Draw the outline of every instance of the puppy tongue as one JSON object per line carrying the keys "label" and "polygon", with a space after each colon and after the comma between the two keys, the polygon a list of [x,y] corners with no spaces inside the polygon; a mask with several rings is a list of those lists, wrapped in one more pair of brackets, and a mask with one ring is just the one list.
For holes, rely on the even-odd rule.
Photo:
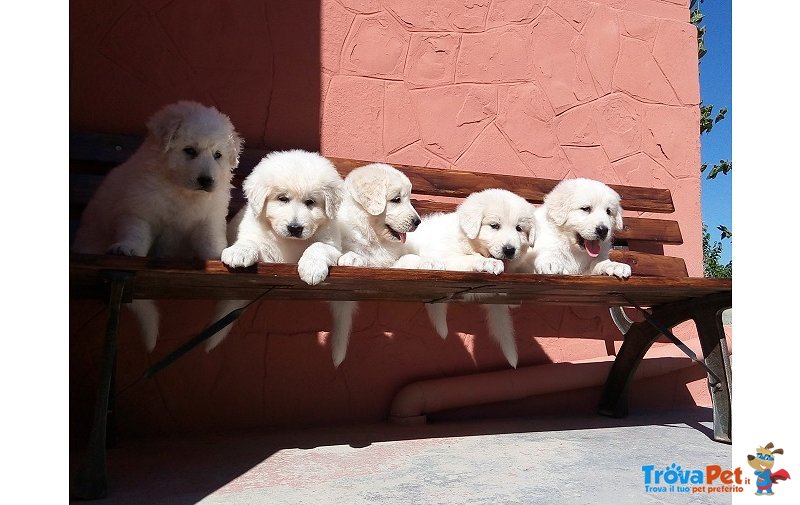
{"label": "puppy tongue", "polygon": [[406,241],[406,233],[399,233],[401,243],[405,243]]}
{"label": "puppy tongue", "polygon": [[600,252],[600,240],[585,240],[585,248],[588,254],[592,257],[597,257]]}

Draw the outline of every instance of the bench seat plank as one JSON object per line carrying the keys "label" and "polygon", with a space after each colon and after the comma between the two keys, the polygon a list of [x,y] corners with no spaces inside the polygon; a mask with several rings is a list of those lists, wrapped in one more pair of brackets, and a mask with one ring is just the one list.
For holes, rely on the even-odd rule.
{"label": "bench seat plank", "polygon": [[308,300],[325,299],[359,300],[432,301],[450,298],[454,301],[464,301],[464,292],[493,295],[483,303],[515,303],[521,300],[530,303],[598,305],[626,305],[625,295],[636,303],[645,306],[698,297],[732,289],[730,279],[635,277],[625,280],[604,276],[559,276],[524,274],[504,274],[500,276],[471,272],[415,271],[412,276],[405,270],[350,267],[332,267],[327,280],[316,286],[308,286],[297,276],[296,265],[262,263],[248,268],[231,270],[219,261],[213,261],[84,255],[73,255],[70,259],[70,284],[72,297],[106,298],[101,279],[102,272],[112,270],[132,271],[136,274],[131,295],[135,298],[162,299],[201,299],[206,298],[251,299],[270,289],[265,298]]}

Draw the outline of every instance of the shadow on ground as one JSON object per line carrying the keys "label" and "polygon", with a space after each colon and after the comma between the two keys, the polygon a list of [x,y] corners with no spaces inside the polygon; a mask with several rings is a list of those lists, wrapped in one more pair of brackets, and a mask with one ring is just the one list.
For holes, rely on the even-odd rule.
{"label": "shadow on ground", "polygon": [[[586,499],[599,503],[639,503],[645,500],[672,504],[686,498],[677,494],[652,496],[644,490],[641,466],[651,464],[662,468],[674,462],[686,468],[704,468],[708,464],[730,465],[730,446],[711,441],[711,409],[698,408],[683,411],[638,413],[620,420],[596,416],[517,418],[453,422],[433,422],[425,425],[403,426],[387,424],[356,425],[178,438],[123,439],[108,453],[109,497],[96,503],[132,504],[255,503],[494,503],[587,503]],[[692,496],[695,503],[722,503],[731,496]],[[72,458],[73,475],[80,455]]]}

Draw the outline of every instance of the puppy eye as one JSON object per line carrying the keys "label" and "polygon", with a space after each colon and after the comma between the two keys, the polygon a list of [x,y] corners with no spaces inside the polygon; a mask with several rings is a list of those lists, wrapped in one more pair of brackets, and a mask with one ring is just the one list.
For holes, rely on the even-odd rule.
{"label": "puppy eye", "polygon": [[521,226],[519,225],[516,226],[516,231],[521,232],[523,231]]}
{"label": "puppy eye", "polygon": [[500,224],[496,223],[492,223],[489,225],[492,229],[497,230],[501,229],[500,228]]}
{"label": "puppy eye", "polygon": [[610,208],[609,208],[606,210],[607,214],[607,215],[611,216],[612,214],[612,212]]}
{"label": "puppy eye", "polygon": [[580,211],[581,210],[585,212],[590,213],[592,209],[590,206],[584,206],[586,207],[581,207]]}
{"label": "puppy eye", "polygon": [[392,203],[396,203],[396,204],[401,202],[401,198],[400,196],[396,196],[389,201]]}
{"label": "puppy eye", "polygon": [[290,199],[288,196],[284,195],[281,195],[277,197],[278,200],[285,203],[290,201]]}
{"label": "puppy eye", "polygon": [[221,152],[220,151],[216,151],[213,156],[215,160],[216,159],[220,159],[222,156]]}
{"label": "puppy eye", "polygon": [[191,158],[193,158],[197,157],[198,153],[195,148],[191,147],[184,147],[183,152]]}
{"label": "puppy eye", "polygon": [[315,200],[311,199],[308,199],[304,201],[304,204],[309,207],[313,206],[316,203]]}

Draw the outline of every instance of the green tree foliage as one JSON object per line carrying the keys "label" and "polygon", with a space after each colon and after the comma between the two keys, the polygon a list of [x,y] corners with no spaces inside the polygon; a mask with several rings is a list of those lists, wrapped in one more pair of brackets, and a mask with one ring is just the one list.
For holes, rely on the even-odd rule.
{"label": "green tree foliage", "polygon": [[700,125],[700,134],[709,133],[713,128],[714,124],[724,119],[728,111],[725,107],[719,109],[716,116],[712,122],[711,117],[713,113],[714,105],[703,105],[701,100],[700,107],[701,114]]}
{"label": "green tree foliage", "polygon": [[[700,106],[701,117],[700,120],[700,134],[707,134],[711,132],[715,124],[724,119],[728,111],[725,107],[720,108],[712,121],[712,117],[715,105],[704,105],[701,101]],[[719,163],[715,164],[706,176],[707,179],[714,179],[721,173],[726,175],[732,171],[732,162],[728,160],[720,160]],[[701,173],[704,173],[709,166],[704,162],[701,166]]]}
{"label": "green tree foliage", "polygon": [[[719,263],[722,252],[722,243],[717,241],[712,245],[707,225],[703,222],[703,239],[702,243],[703,249],[704,273],[705,277],[732,277],[732,260],[723,266]],[[704,16],[700,7],[704,0],[691,0],[690,5],[690,22],[697,27],[698,59],[701,59],[708,53],[703,40],[706,33],[706,27],[702,23]],[[715,105],[704,105],[701,100],[700,107],[700,135],[709,134],[712,130],[715,124],[724,119],[728,111],[727,107],[721,107],[714,113]],[[727,175],[732,172],[732,162],[728,160],[720,160],[706,174],[706,179],[714,179],[720,174]],[[720,240],[732,239],[732,232],[722,224],[716,227],[721,233]],[[705,173],[708,168],[708,164],[702,163],[700,169],[701,173]]]}
{"label": "green tree foliage", "polygon": [[[732,260],[724,265],[720,264],[720,260],[722,252],[722,244],[715,240],[712,246],[711,241],[711,236],[705,224],[703,224],[703,238],[702,243],[704,271],[704,276],[708,278],[732,278]],[[726,233],[731,233],[725,229],[721,238],[726,238]],[[722,226],[717,229],[726,228]]]}
{"label": "green tree foliage", "polygon": [[697,41],[698,39],[698,59],[702,58],[707,52],[704,43],[704,36],[706,32],[706,27],[700,25],[705,15],[700,10],[700,5],[703,1],[692,0],[690,4],[690,22],[696,26],[698,31]]}

